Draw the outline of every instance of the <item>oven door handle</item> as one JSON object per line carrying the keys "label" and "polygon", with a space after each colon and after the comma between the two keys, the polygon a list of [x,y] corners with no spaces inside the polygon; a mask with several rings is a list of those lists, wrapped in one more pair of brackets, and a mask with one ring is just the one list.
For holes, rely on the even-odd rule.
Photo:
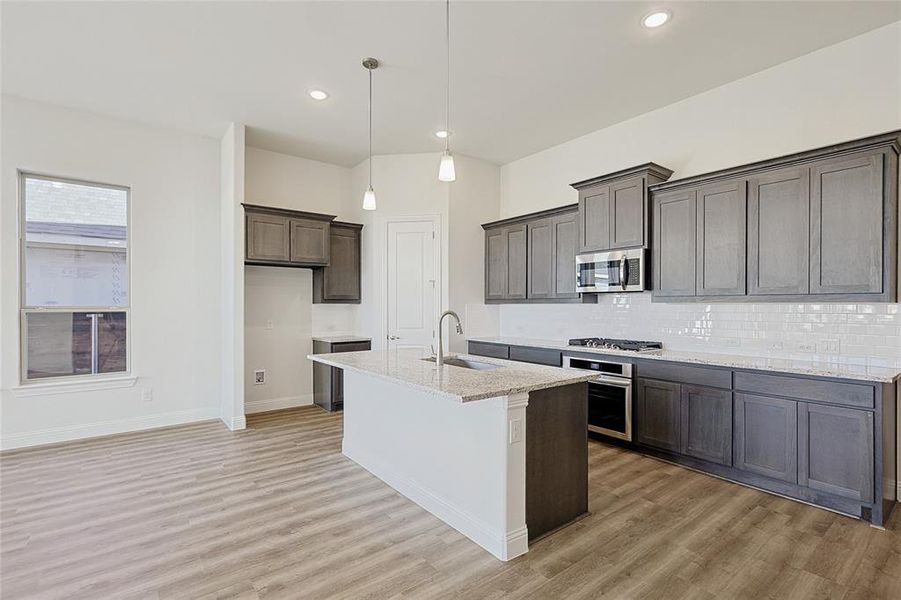
{"label": "oven door handle", "polygon": [[632,386],[632,382],[631,379],[626,379],[617,377],[607,376],[602,375],[594,379],[589,381],[589,383],[599,383],[617,386],[617,387],[628,388]]}

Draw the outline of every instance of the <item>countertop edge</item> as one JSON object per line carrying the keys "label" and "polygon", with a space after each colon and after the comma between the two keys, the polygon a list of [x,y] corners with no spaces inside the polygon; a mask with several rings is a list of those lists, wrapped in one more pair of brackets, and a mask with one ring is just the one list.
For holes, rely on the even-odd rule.
{"label": "countertop edge", "polygon": [[[709,358],[719,353],[706,353],[704,358],[681,357],[649,352],[636,352],[571,346],[549,340],[508,338],[499,337],[481,337],[467,338],[467,342],[534,347],[564,351],[589,353],[602,355],[630,357],[640,359],[698,365],[704,365],[743,370],[789,375],[798,375],[875,383],[895,383],[901,380],[901,370],[893,367],[880,367],[890,372],[895,371],[894,376],[847,372],[840,367],[835,370],[798,367],[772,367],[756,365],[740,364],[747,358],[740,355],[721,354],[722,359]],[[691,351],[677,351],[671,350],[668,352],[684,352],[691,355]]]}

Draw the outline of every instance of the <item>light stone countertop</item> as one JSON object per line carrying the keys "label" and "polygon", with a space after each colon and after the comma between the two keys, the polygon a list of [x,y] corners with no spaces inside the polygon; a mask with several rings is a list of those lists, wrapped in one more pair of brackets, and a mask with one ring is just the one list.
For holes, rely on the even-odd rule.
{"label": "light stone countertop", "polygon": [[321,335],[317,336],[312,336],[312,340],[328,343],[364,342],[371,341],[370,337],[350,335]]}
{"label": "light stone countertop", "polygon": [[467,402],[584,382],[595,378],[597,374],[580,371],[477,356],[461,355],[449,355],[481,362],[502,365],[502,369],[476,370],[445,364],[439,370],[434,363],[421,360],[431,355],[428,350],[410,349],[384,350],[308,355],[310,360],[351,371],[367,374],[460,402]]}
{"label": "light stone countertop", "polygon": [[892,367],[869,366],[829,361],[819,361],[761,356],[750,356],[662,349],[654,351],[640,352],[570,346],[564,341],[544,340],[538,339],[503,336],[468,338],[468,341],[544,348],[601,354],[611,356],[623,356],[640,359],[656,360],[733,368],[846,379],[872,382],[891,383],[901,378],[901,369]]}

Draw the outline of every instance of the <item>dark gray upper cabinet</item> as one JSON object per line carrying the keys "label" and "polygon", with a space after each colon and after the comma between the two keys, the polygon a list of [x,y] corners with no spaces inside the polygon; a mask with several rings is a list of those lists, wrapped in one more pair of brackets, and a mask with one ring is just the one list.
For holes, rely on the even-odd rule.
{"label": "dark gray upper cabinet", "polygon": [[261,214],[248,213],[245,217],[246,225],[246,260],[251,261],[278,262],[288,262],[290,258],[289,254],[290,248],[290,239],[289,218],[283,215]]}
{"label": "dark gray upper cabinet", "polygon": [[[898,297],[898,158],[901,151],[901,132],[897,131],[693,177],[650,186],[654,219],[652,223],[654,288],[653,298],[665,301],[845,301],[896,302]],[[686,219],[674,203],[680,195],[697,194],[697,241],[695,282],[690,282],[684,240],[688,235]]]}
{"label": "dark gray upper cabinet", "polygon": [[696,192],[693,188],[657,194],[654,198],[653,256],[652,265],[654,295],[673,297],[685,296],[692,297],[696,295],[697,239],[697,211]]}
{"label": "dark gray upper cabinet", "polygon": [[576,289],[576,281],[575,260],[578,244],[578,213],[573,211],[566,214],[562,214],[553,218],[554,240],[553,254],[555,263],[554,274],[554,298],[579,298]]}
{"label": "dark gray upper cabinet", "polygon": [[507,278],[507,289],[506,297],[512,299],[525,299],[527,295],[527,228],[525,224],[513,225],[506,228]]}
{"label": "dark gray upper cabinet", "polygon": [[555,276],[554,272],[556,264],[554,257],[554,225],[552,219],[541,219],[527,224],[528,238],[528,298],[549,298],[554,296]]}
{"label": "dark gray upper cabinet", "polygon": [[637,396],[634,409],[633,431],[636,442],[662,449],[679,452],[681,448],[681,384],[644,378],[638,378],[637,383]]}
{"label": "dark gray upper cabinet", "polygon": [[579,252],[590,252],[633,247],[645,247],[649,246],[648,212],[647,186],[665,181],[671,176],[672,171],[654,163],[647,163],[642,165],[571,184],[579,193]]}
{"label": "dark gray upper cabinet", "polygon": [[736,393],[734,405],[734,447],[735,467],[742,470],[791,483],[798,483],[798,435],[797,422],[798,402],[780,398]]}
{"label": "dark gray upper cabinet", "polygon": [[793,167],[759,174],[751,178],[748,185],[749,202],[748,207],[748,294],[753,296],[762,295],[807,294],[809,290],[810,218],[810,167]]}
{"label": "dark gray upper cabinet", "polygon": [[328,266],[313,271],[313,303],[361,303],[361,241],[362,225],[333,221],[330,228],[329,238],[330,250],[329,249],[330,261]]}
{"label": "dark gray upper cabinet", "polygon": [[291,218],[290,223],[290,262],[307,265],[329,265],[330,245],[329,237],[330,227],[330,222],[304,218]]}
{"label": "dark gray upper cabinet", "polygon": [[256,205],[244,204],[245,212],[245,233],[246,241],[245,262],[249,264],[302,267],[317,267],[329,264],[330,245],[329,240],[330,224],[335,216]]}
{"label": "dark gray upper cabinet", "polygon": [[610,248],[625,248],[645,245],[645,226],[647,209],[644,177],[636,177],[611,184],[609,193],[610,199],[609,234]]}
{"label": "dark gray upper cabinet", "polygon": [[746,289],[746,184],[744,180],[731,180],[702,186],[697,190],[697,244],[696,293],[701,296],[745,295]]}
{"label": "dark gray upper cabinet", "polygon": [[883,168],[884,152],[868,152],[819,162],[812,166],[812,197],[810,234],[811,244],[810,289],[812,293],[822,294],[851,293],[881,293],[883,289]]}
{"label": "dark gray upper cabinet", "polygon": [[575,288],[575,257],[578,245],[577,208],[572,205],[485,224],[485,302],[554,302],[580,300]]}
{"label": "dark gray upper cabinet", "polygon": [[728,466],[732,466],[732,437],[733,403],[731,391],[691,385],[681,385],[681,452],[686,455]]}
{"label": "dark gray upper cabinet", "polygon": [[799,402],[798,411],[799,445],[798,460],[799,466],[798,483],[812,489],[865,502],[874,502],[874,418],[873,412]]}

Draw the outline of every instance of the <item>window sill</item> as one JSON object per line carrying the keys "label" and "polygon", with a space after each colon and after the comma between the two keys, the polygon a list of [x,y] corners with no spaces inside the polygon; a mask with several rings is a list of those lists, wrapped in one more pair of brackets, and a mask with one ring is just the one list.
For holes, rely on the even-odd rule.
{"label": "window sill", "polygon": [[12,394],[17,397],[29,397],[56,394],[63,394],[112,389],[133,387],[137,380],[137,376],[117,376],[113,377],[74,381],[40,382],[27,383],[11,388]]}

